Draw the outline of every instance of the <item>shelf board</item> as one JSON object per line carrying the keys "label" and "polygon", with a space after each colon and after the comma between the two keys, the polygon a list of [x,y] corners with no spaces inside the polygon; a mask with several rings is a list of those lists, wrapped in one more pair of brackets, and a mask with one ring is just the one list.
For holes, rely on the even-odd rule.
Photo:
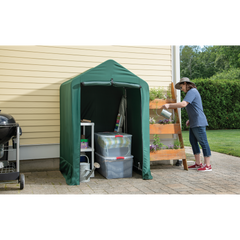
{"label": "shelf board", "polygon": [[81,147],[80,151],[83,152],[91,152],[95,150],[93,148],[89,148],[83,149]]}
{"label": "shelf board", "polygon": [[163,150],[159,150],[154,152],[150,152],[150,161],[154,161],[167,160],[173,160],[182,159],[186,159],[185,149],[165,149]]}
{"label": "shelf board", "polygon": [[149,102],[149,109],[160,109],[162,105],[166,104],[167,103],[176,103],[176,99],[165,99],[167,100],[161,99],[156,99],[154,100]]}
{"label": "shelf board", "polygon": [[177,124],[150,124],[149,129],[150,127],[150,134],[180,134],[181,132],[181,127],[179,123],[175,123]]}
{"label": "shelf board", "polygon": [[91,123],[85,122],[81,122],[80,125],[83,126],[94,126],[94,122],[89,122]]}

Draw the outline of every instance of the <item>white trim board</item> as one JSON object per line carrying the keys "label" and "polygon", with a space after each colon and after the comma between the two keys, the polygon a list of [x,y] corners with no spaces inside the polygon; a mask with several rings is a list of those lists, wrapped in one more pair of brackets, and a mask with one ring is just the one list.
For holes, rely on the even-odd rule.
{"label": "white trim board", "polygon": [[[46,144],[42,145],[24,145],[20,146],[19,152],[19,156],[20,160],[25,160],[40,159],[44,159],[59,158],[60,156],[60,144]],[[16,160],[16,149],[12,149],[11,145],[9,148],[8,156],[8,160]]]}

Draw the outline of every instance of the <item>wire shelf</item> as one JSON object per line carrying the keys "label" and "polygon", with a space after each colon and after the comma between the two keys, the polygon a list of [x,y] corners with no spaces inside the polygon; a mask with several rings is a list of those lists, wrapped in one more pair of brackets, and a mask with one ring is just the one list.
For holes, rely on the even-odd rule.
{"label": "wire shelf", "polygon": [[0,168],[0,174],[11,173],[16,172],[16,166],[14,162],[9,162],[7,167],[6,165],[4,168]]}

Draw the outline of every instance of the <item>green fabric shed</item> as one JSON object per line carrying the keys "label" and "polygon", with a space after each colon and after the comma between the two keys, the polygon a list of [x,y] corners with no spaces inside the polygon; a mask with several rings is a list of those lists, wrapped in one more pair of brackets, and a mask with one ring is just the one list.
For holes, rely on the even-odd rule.
{"label": "green fabric shed", "polygon": [[[65,178],[68,185],[80,185],[80,148],[81,128],[80,123],[81,119],[88,119],[95,123],[95,132],[113,132],[115,125],[121,99],[124,93],[127,97],[127,107],[126,111],[127,133],[132,134],[132,143],[133,169],[141,173],[143,179],[147,180],[152,179],[150,168],[150,151],[149,147],[150,143],[149,128],[149,88],[146,82],[113,60],[107,60],[101,64],[63,83],[60,87],[60,170]],[[88,137],[86,131],[86,138],[89,138],[90,132]]]}

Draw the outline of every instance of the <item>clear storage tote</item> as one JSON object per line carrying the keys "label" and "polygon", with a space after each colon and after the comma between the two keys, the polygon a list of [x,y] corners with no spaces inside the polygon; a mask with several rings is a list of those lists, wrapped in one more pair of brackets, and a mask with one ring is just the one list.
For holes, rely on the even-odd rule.
{"label": "clear storage tote", "polygon": [[128,156],[132,155],[131,154],[131,147],[132,135],[124,133],[120,133],[118,134],[114,132],[98,132],[100,133],[95,133],[95,142],[96,152],[103,156],[108,157]]}

